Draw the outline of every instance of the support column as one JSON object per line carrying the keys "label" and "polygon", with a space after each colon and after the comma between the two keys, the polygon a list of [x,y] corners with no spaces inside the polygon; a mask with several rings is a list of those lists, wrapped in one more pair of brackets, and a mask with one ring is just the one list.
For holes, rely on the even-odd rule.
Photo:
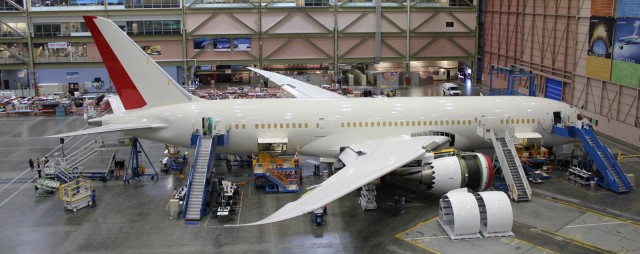
{"label": "support column", "polygon": [[381,1],[383,0],[375,0],[375,35],[374,46],[375,50],[374,57],[374,62],[378,64],[381,60],[381,28],[382,24],[381,17]]}

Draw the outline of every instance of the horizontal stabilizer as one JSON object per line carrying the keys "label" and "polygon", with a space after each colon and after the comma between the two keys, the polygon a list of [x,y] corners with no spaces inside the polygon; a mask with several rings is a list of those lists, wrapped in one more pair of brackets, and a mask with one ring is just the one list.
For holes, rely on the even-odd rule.
{"label": "horizontal stabilizer", "polygon": [[82,130],[49,136],[48,137],[54,138],[74,136],[103,133],[122,131],[138,130],[147,129],[159,129],[169,127],[165,124],[109,124],[103,126]]}

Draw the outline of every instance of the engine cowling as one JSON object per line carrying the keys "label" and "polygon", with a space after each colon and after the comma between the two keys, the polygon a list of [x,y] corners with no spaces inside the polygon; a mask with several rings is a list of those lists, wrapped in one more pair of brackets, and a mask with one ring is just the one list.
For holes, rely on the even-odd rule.
{"label": "engine cowling", "polygon": [[398,174],[404,178],[419,182],[421,184],[426,185],[430,190],[440,192],[447,192],[451,190],[465,187],[477,192],[485,190],[491,187],[493,176],[493,166],[492,162],[488,156],[480,153],[467,153],[461,155],[438,158],[417,167],[404,167],[397,170]]}

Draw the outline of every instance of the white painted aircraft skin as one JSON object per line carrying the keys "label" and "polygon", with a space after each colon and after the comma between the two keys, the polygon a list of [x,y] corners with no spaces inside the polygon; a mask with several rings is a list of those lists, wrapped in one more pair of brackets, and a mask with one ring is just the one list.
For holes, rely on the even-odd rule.
{"label": "white painted aircraft skin", "polygon": [[501,120],[513,119],[514,132],[536,132],[542,134],[545,145],[552,146],[570,142],[570,140],[550,134],[553,123],[553,111],[561,111],[565,121],[576,118],[578,111],[567,104],[543,98],[517,96],[497,97],[441,97],[379,98],[311,99],[292,99],[222,100],[179,104],[145,109],[128,110],[116,115],[108,115],[103,118],[103,124],[123,123],[166,124],[168,128],[128,132],[132,135],[156,141],[189,147],[190,136],[194,129],[201,129],[202,117],[212,117],[229,127],[228,145],[219,148],[221,153],[238,154],[246,154],[257,153],[257,138],[288,138],[288,152],[293,152],[298,147],[301,154],[330,157],[337,157],[340,147],[386,137],[398,136],[427,131],[440,131],[455,134],[454,147],[463,150],[488,148],[492,147],[491,143],[482,139],[476,132],[476,127],[481,123],[498,133],[504,131],[506,124]]}

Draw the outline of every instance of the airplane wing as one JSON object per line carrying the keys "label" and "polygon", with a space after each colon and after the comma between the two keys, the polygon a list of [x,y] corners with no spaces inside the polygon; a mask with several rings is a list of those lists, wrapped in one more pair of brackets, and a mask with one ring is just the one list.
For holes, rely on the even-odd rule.
{"label": "airplane wing", "polygon": [[340,158],[346,165],[345,167],[321,184],[305,194],[297,200],[289,203],[271,215],[260,221],[239,226],[268,224],[288,219],[310,212],[323,206],[382,176],[387,174],[426,153],[426,150],[434,150],[440,146],[449,142],[449,138],[442,136],[429,136],[411,137],[406,136],[373,141],[363,144],[351,145],[340,154]]}
{"label": "airplane wing", "polygon": [[306,83],[299,80],[276,73],[272,72],[249,67],[249,69],[267,78],[283,88],[286,91],[290,93],[297,98],[319,99],[336,98],[344,98],[344,96],[335,93],[324,89],[317,86]]}
{"label": "airplane wing", "polygon": [[55,138],[73,136],[102,133],[122,131],[138,130],[147,129],[156,129],[165,128],[169,126],[165,124],[109,124],[103,126],[87,129],[71,132],[54,135],[47,137]]}

